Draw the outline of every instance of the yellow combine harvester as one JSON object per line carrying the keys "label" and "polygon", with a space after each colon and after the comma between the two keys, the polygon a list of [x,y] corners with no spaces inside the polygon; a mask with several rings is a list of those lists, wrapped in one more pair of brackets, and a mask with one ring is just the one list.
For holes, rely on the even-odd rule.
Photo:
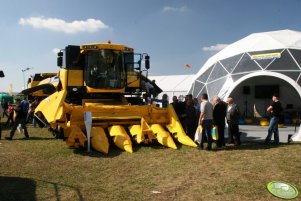
{"label": "yellow combine harvester", "polygon": [[[123,45],[109,43],[105,44],[100,43],[77,46],[68,46],[63,50],[58,53],[58,65],[61,69],[57,75],[56,90],[53,94],[44,99],[38,106],[35,111],[38,118],[48,124],[53,129],[63,132],[65,138],[68,145],[72,147],[86,146],[87,136],[84,120],[84,116],[85,112],[92,112],[91,142],[92,148],[103,153],[108,153],[109,149],[110,141],[113,141],[117,147],[128,152],[132,153],[132,139],[139,143],[148,143],[156,140],[163,145],[175,149],[177,149],[174,139],[185,145],[196,147],[196,145],[185,133],[171,104],[168,108],[160,108],[153,105],[144,105],[142,96],[145,92],[141,80],[148,81],[146,77],[141,74],[149,69],[149,57],[146,53],[140,54],[134,53],[133,49]],[[53,82],[49,82],[29,89],[24,93],[31,93],[37,88],[53,88]],[[144,60],[146,70],[141,70],[141,64]]]}
{"label": "yellow combine harvester", "polygon": [[[50,95],[56,91],[56,87],[54,83],[53,86],[54,87],[43,87],[45,83],[46,84],[51,83],[55,78],[57,75],[57,73],[36,73],[30,78],[28,80],[27,86],[28,90],[26,90],[26,93],[31,95],[29,96],[32,96],[28,98],[31,99],[31,97],[40,98],[44,98]],[[29,91],[33,89],[34,89],[33,92]],[[39,91],[38,88],[41,88]]]}

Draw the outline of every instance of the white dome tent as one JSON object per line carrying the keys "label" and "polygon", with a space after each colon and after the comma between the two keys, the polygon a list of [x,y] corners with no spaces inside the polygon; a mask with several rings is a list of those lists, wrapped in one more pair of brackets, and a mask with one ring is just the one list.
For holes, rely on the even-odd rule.
{"label": "white dome tent", "polygon": [[196,75],[188,93],[192,93],[194,97],[200,97],[202,93],[207,93],[211,101],[215,94],[223,98],[230,96],[234,98],[235,102],[239,104],[245,116],[253,116],[253,105],[255,105],[259,113],[265,115],[265,109],[270,104],[272,93],[278,93],[283,104],[283,107],[293,112],[300,111],[301,105],[301,80],[300,76],[301,70],[301,32],[289,30],[282,30],[272,32],[254,33],[228,46],[207,60],[207,61]]}

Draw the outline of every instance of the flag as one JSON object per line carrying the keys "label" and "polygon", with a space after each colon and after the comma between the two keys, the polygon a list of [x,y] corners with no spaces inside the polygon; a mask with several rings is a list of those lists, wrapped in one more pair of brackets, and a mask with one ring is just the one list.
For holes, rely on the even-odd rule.
{"label": "flag", "polygon": [[190,64],[186,64],[185,66],[186,68],[190,68]]}
{"label": "flag", "polygon": [[9,95],[12,96],[13,94],[13,86],[14,85],[10,84],[9,91]]}

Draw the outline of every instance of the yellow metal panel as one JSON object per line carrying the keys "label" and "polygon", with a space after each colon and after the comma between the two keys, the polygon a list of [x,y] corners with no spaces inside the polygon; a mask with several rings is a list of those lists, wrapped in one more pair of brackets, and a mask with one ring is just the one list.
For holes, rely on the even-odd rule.
{"label": "yellow metal panel", "polygon": [[83,51],[88,51],[102,49],[107,49],[118,50],[128,52],[133,52],[134,50],[135,49],[122,45],[118,44],[102,43],[95,43],[91,44],[85,44],[80,46],[80,49]]}
{"label": "yellow metal panel", "polygon": [[74,147],[78,148],[79,146],[84,147],[85,145],[85,143],[87,139],[86,137],[79,127],[72,127],[70,133],[70,134],[66,142],[68,146],[73,147]]}
{"label": "yellow metal panel", "polygon": [[104,130],[102,127],[92,127],[91,132],[91,138],[92,136],[91,142],[92,148],[96,150],[97,151],[107,154],[109,150],[109,142]]}
{"label": "yellow metal panel", "polygon": [[[150,127],[144,119],[145,118],[141,118],[141,124],[139,125],[135,125],[129,126],[129,130],[131,134],[136,140],[139,145],[142,142],[146,144],[148,144],[148,142],[152,142],[153,139],[155,139],[153,132]],[[147,137],[147,138],[145,137],[146,135]]]}
{"label": "yellow metal panel", "polygon": [[166,109],[161,108],[157,108],[152,105],[93,105],[86,105],[84,106],[73,106],[68,109],[71,113],[71,117],[70,120],[72,125],[84,124],[83,119],[85,111],[91,111],[92,113],[93,125],[101,126],[105,128],[111,125],[130,125],[141,124],[141,119],[144,118],[145,122],[150,125],[156,123],[166,126],[169,122],[168,115]]}
{"label": "yellow metal panel", "polygon": [[128,87],[140,87],[140,79],[137,74],[136,74],[133,72],[128,72],[127,77],[127,81]]}
{"label": "yellow metal panel", "polygon": [[132,147],[132,143],[130,138],[127,134],[125,130],[122,126],[116,125],[115,126],[109,127],[109,133],[113,138],[113,140],[117,147],[130,153],[133,153]]}
{"label": "yellow metal panel", "polygon": [[166,130],[159,124],[155,124],[151,125],[151,127],[152,130],[155,134],[159,143],[165,146],[169,147],[173,149],[177,149],[177,147],[172,138]]}
{"label": "yellow metal panel", "polygon": [[62,88],[65,89],[67,88],[67,79],[68,71],[65,69],[60,69],[59,74],[59,78],[62,85]]}
{"label": "yellow metal panel", "polygon": [[38,85],[40,81],[31,81],[33,82],[28,83],[27,87],[30,88],[31,88]]}
{"label": "yellow metal panel", "polygon": [[68,70],[68,86],[83,86],[83,70]]}
{"label": "yellow metal panel", "polygon": [[143,140],[141,134],[141,125],[133,125],[129,127],[129,130],[133,138],[136,138],[136,141],[140,144]]}
{"label": "yellow metal panel", "polygon": [[47,122],[52,123],[63,118],[63,111],[64,113],[63,103],[65,99],[66,95],[66,91],[64,90],[65,91],[56,92],[48,97],[42,100],[38,106],[35,110],[35,112],[42,112],[47,121]]}
{"label": "yellow metal panel", "polygon": [[173,135],[180,143],[188,146],[197,147],[196,143],[188,136],[186,134],[176,114],[172,105],[168,105],[168,112],[170,120],[170,124],[166,125],[166,126],[168,129]]}
{"label": "yellow metal panel", "polygon": [[125,89],[124,88],[120,89],[98,89],[86,86],[88,94],[89,93],[121,93],[125,92]]}

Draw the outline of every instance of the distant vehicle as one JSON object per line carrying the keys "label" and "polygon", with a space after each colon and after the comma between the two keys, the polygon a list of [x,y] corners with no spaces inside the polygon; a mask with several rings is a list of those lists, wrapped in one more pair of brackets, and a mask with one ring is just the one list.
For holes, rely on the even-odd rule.
{"label": "distant vehicle", "polygon": [[[8,102],[12,102],[13,104],[14,97],[13,99],[13,95],[12,97],[8,92],[0,92],[0,102],[3,102],[1,101],[6,100]],[[0,78],[5,77],[4,74],[4,73],[1,69],[0,71]]]}
{"label": "distant vehicle", "polygon": [[14,99],[15,98],[8,93],[6,92],[0,92],[0,101],[2,102],[4,99],[6,102],[10,102],[13,103]]}
{"label": "distant vehicle", "polygon": [[[27,89],[29,97],[27,98],[32,99],[35,97],[42,98],[44,98],[50,95],[55,92],[55,88],[46,88],[42,87],[46,84],[52,83],[52,82],[57,75],[57,73],[37,73],[32,76],[32,77],[28,79],[27,86],[28,89]],[[32,92],[30,92],[30,89],[35,87],[36,88],[40,87],[41,88],[40,90],[36,90]]]}

